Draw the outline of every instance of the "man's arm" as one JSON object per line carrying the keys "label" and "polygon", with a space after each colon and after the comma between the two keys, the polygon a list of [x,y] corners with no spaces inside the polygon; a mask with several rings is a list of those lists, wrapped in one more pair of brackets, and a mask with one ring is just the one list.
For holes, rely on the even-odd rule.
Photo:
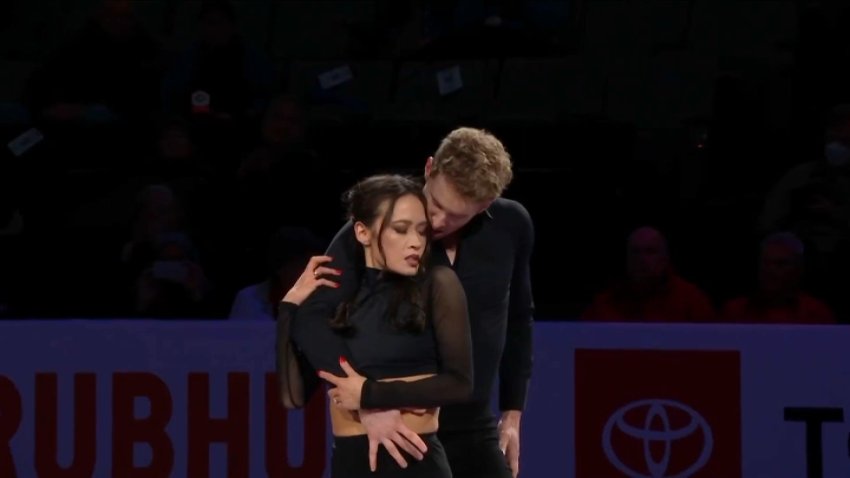
{"label": "man's arm", "polygon": [[510,299],[506,341],[500,364],[500,407],[502,411],[511,410],[522,411],[525,406],[527,391],[532,369],[532,333],[534,305],[533,301],[530,274],[530,261],[534,243],[534,228],[528,211],[518,203],[513,203],[513,227],[516,244],[516,252],[510,291]]}
{"label": "man's arm", "polygon": [[500,407],[502,414],[498,427],[500,447],[503,452],[515,478],[519,474],[520,430],[521,414],[526,402],[527,392],[532,370],[532,336],[534,304],[531,287],[530,270],[530,261],[535,239],[533,223],[527,210],[515,201],[512,205],[515,213],[513,229],[516,243],[515,261],[510,289],[510,299],[506,341],[500,364]]}

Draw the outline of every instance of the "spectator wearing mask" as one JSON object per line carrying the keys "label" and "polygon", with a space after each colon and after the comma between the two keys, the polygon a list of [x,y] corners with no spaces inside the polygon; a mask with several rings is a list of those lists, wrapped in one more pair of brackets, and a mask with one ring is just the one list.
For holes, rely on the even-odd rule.
{"label": "spectator wearing mask", "polygon": [[764,235],[779,231],[787,231],[795,233],[807,247],[808,290],[830,303],[840,312],[847,311],[849,305],[846,292],[850,278],[848,267],[850,263],[850,104],[836,106],[831,112],[825,133],[822,157],[799,165],[788,171],[768,193],[759,222],[759,231]]}

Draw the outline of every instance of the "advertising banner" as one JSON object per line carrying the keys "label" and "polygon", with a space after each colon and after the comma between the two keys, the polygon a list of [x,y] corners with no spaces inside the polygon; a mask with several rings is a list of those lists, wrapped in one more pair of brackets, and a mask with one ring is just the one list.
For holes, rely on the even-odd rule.
{"label": "advertising banner", "polygon": [[[843,411],[850,403],[850,327],[598,324],[539,321],[534,328],[534,374],[522,423],[520,477],[631,478],[834,478],[850,476],[850,430]],[[329,477],[330,437],[325,396],[318,392],[305,410],[287,411],[280,406],[274,375],[274,324],[218,321],[137,321],[132,320],[0,321],[0,476],[27,478],[54,477],[251,477]]]}

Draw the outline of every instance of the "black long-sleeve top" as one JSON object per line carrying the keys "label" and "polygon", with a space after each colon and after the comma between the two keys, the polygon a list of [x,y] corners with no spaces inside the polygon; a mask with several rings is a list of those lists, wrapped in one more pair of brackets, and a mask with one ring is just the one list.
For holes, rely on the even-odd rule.
{"label": "black long-sleeve top", "polygon": [[[532,366],[532,345],[533,303],[530,275],[530,262],[535,236],[533,224],[527,210],[518,202],[500,197],[485,211],[460,230],[460,239],[454,263],[450,263],[446,252],[438,242],[432,243],[431,264],[451,267],[458,276],[467,297],[473,354],[474,386],[470,401],[488,402],[498,373],[500,389],[499,398],[501,410],[524,410]],[[334,259],[329,266],[342,270],[342,277],[333,277],[341,286],[336,289],[322,288],[302,304],[297,316],[328,317],[338,304],[355,293],[358,288],[357,262],[362,260],[361,246],[356,240],[350,222],[338,232],[326,253]],[[320,356],[311,357],[314,367],[321,365],[338,371],[337,356],[340,349],[328,346]],[[305,370],[305,380],[316,374]],[[307,384],[303,393],[311,394],[311,386]]]}
{"label": "black long-sleeve top", "polygon": [[[352,305],[349,321],[354,330],[346,334],[335,332],[329,327],[328,316],[320,317],[296,313],[297,307],[290,303],[283,303],[279,310],[278,369],[285,403],[289,406],[301,406],[304,400],[302,378],[313,376],[297,365],[299,355],[315,368],[341,374],[337,369],[339,356],[344,355],[359,373],[367,377],[361,392],[361,408],[434,407],[467,400],[472,389],[472,368],[471,347],[465,294],[456,274],[449,268],[437,266],[415,284],[423,299],[425,326],[421,332],[399,328],[392,313],[408,317],[414,305],[408,301],[401,301],[397,310],[391,307],[400,290],[400,281],[414,281],[375,269],[366,269]],[[427,378],[410,382],[382,380],[424,374],[433,374]]]}

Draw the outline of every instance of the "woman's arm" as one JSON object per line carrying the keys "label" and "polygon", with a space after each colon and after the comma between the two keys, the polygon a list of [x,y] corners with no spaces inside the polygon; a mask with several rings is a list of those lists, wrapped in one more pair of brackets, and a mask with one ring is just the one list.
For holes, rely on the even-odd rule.
{"label": "woman's arm", "polygon": [[[328,256],[316,256],[311,259],[300,277],[279,304],[276,335],[276,372],[281,399],[286,408],[299,408],[304,406],[308,398],[312,394],[319,382],[309,362],[303,359],[301,352],[293,339],[292,326],[299,306],[321,286],[336,288],[336,284],[322,276],[329,275],[336,275],[337,271],[322,265],[330,261]],[[327,335],[325,341],[335,341],[333,335]],[[325,322],[321,323],[327,328]]]}
{"label": "woman's arm", "polygon": [[[281,399],[284,406],[289,409],[304,407],[308,397],[314,391],[318,381],[315,374],[311,374],[306,370],[309,366],[306,361],[299,360],[292,342],[290,330],[292,319],[298,306],[289,302],[283,302],[279,305],[278,312],[276,339],[276,372]],[[311,390],[309,394],[304,390]]]}

